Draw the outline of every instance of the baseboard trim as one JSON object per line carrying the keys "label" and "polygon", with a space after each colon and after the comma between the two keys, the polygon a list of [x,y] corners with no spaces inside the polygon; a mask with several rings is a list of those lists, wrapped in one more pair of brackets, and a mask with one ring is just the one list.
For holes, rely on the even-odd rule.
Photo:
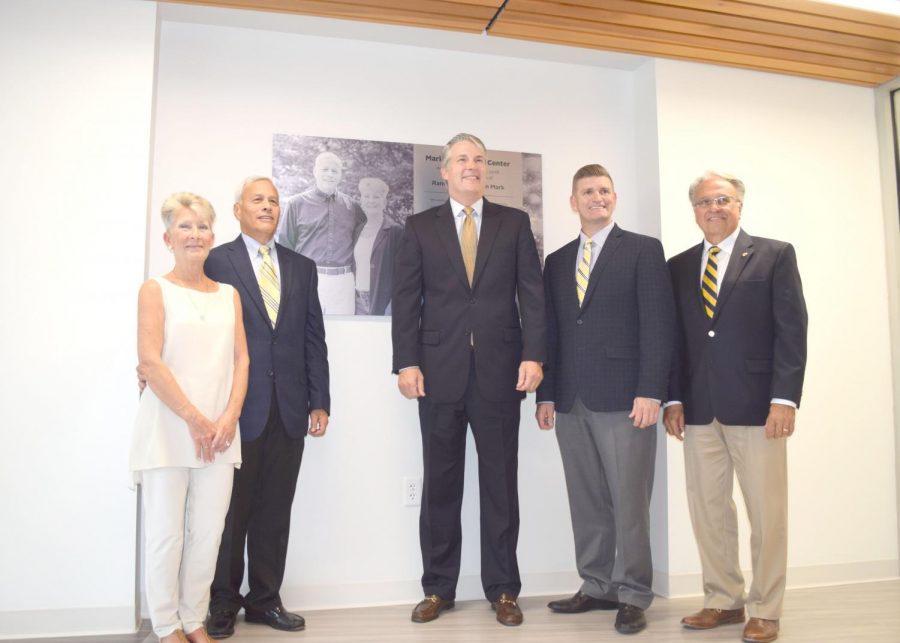
{"label": "baseboard trim", "polygon": [[92,636],[111,635],[137,632],[141,624],[136,618],[134,605],[126,606],[70,609],[60,609],[9,611],[0,611],[0,640],[32,638],[44,638],[68,636]]}
{"label": "baseboard trim", "polygon": [[[140,625],[131,606],[53,610],[0,611],[0,640],[46,637],[111,635],[136,632]],[[289,609],[302,611],[407,604],[411,606],[421,598],[422,590],[418,579],[364,583],[316,585],[297,587],[283,587],[282,600]],[[894,580],[900,577],[900,560],[893,559],[789,568],[787,578],[788,589]],[[524,574],[522,596],[570,595],[581,586],[581,580],[574,571]],[[700,573],[671,575],[655,570],[654,592],[661,597],[675,598],[701,595],[702,582]],[[479,575],[467,575],[460,578],[457,591],[457,600],[476,600],[484,598]],[[745,569],[745,577],[749,580],[752,573]]]}
{"label": "baseboard trim", "polygon": [[[787,573],[787,589],[874,582],[897,579],[900,574],[900,562],[897,558],[888,560],[866,561],[810,566],[789,567]],[[675,598],[702,595],[702,577],[700,573],[670,575],[655,569],[653,588],[657,595],[669,598]],[[751,570],[742,570],[748,585],[753,574]]]}
{"label": "baseboard trim", "polygon": [[[283,602],[289,609],[306,610],[370,607],[403,604],[413,605],[422,598],[422,589],[419,579],[339,585],[321,585],[297,587],[283,587],[281,593]],[[523,574],[523,596],[570,594],[579,588],[582,582],[575,571]],[[485,599],[480,577],[476,575],[460,576],[457,588],[456,600],[472,600]]]}
{"label": "baseboard trim", "polygon": [[[282,595],[284,603],[294,609],[304,610],[345,608],[405,604],[413,604],[421,598],[422,592],[419,580],[360,583],[349,585],[323,585],[288,588],[283,588]],[[900,560],[892,559],[811,566],[789,567],[787,575],[787,589],[884,581],[900,578]],[[522,596],[568,595],[580,588],[582,582],[575,571],[524,574]],[[656,570],[654,574],[653,592],[667,599],[702,595],[702,578],[700,573],[672,575]],[[457,592],[457,600],[475,600],[484,598],[480,580],[476,574],[460,577]],[[748,583],[752,577],[751,570],[743,570]]]}

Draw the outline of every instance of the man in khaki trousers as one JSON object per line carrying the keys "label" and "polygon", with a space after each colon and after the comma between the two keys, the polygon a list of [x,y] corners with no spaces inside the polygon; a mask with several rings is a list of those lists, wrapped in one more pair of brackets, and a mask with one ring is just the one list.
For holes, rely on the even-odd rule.
{"label": "man in khaki trousers", "polygon": [[[704,235],[704,241],[669,260],[679,327],[676,355],[664,417],[667,433],[684,440],[688,503],[703,570],[704,608],[681,621],[688,629],[707,629],[745,621],[745,607],[750,617],[742,633],[747,643],[773,642],[778,635],[785,583],[787,551],[787,487],[786,440],[793,432],[805,372],[807,316],[794,248],[788,243],[748,235],[739,226],[745,189],[739,178],[709,172],[694,181],[688,190],[696,221]],[[732,495],[735,472],[741,486],[751,527],[752,583],[746,593],[738,557],[737,517]]]}

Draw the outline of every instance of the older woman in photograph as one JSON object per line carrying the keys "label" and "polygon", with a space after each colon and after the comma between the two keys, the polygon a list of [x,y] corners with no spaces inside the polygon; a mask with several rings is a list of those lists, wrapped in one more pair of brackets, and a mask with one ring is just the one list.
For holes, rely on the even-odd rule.
{"label": "older woman in photograph", "polygon": [[139,292],[138,323],[139,376],[148,385],[141,396],[130,456],[130,468],[134,482],[142,487],[146,544],[146,597],[154,632],[162,642],[209,643],[204,623],[220,540],[231,494],[234,471],[241,461],[238,421],[247,386],[249,362],[239,297],[233,287],[207,279],[202,268],[213,244],[214,210],[206,199],[188,192],[175,193],[163,202],[164,240],[174,257],[174,267],[168,274],[145,281]]}
{"label": "older woman in photograph", "polygon": [[403,230],[397,222],[385,214],[389,186],[380,178],[366,177],[359,181],[360,205],[367,218],[366,222],[354,247],[354,258],[356,266],[356,315],[390,315],[390,303],[393,284],[393,261],[395,249]]}

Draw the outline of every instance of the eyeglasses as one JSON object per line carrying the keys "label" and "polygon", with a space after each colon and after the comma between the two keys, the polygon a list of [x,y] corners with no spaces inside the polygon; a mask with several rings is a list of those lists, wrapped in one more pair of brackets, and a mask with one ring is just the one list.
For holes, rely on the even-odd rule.
{"label": "eyeglasses", "polygon": [[728,196],[720,196],[715,198],[704,198],[698,201],[693,204],[694,208],[707,209],[714,205],[718,207],[728,207],[733,202],[740,202],[739,198]]}

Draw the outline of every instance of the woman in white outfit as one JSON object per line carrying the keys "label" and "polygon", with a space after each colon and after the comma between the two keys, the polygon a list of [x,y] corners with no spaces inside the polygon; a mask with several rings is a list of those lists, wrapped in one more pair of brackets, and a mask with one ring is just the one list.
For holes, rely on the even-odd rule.
{"label": "woman in white outfit", "polygon": [[209,643],[204,623],[207,614],[210,587],[231,492],[234,469],[241,461],[238,421],[247,386],[249,361],[239,296],[231,286],[207,279],[202,268],[214,241],[212,226],[216,215],[208,200],[187,192],[170,195],[161,208],[166,231],[163,237],[176,262],[170,273],[144,282],[139,293],[138,326],[139,376],[148,384],[142,395],[131,448],[130,467],[134,482],[141,485],[145,520],[146,595],[153,629],[163,643],[182,642]]}

